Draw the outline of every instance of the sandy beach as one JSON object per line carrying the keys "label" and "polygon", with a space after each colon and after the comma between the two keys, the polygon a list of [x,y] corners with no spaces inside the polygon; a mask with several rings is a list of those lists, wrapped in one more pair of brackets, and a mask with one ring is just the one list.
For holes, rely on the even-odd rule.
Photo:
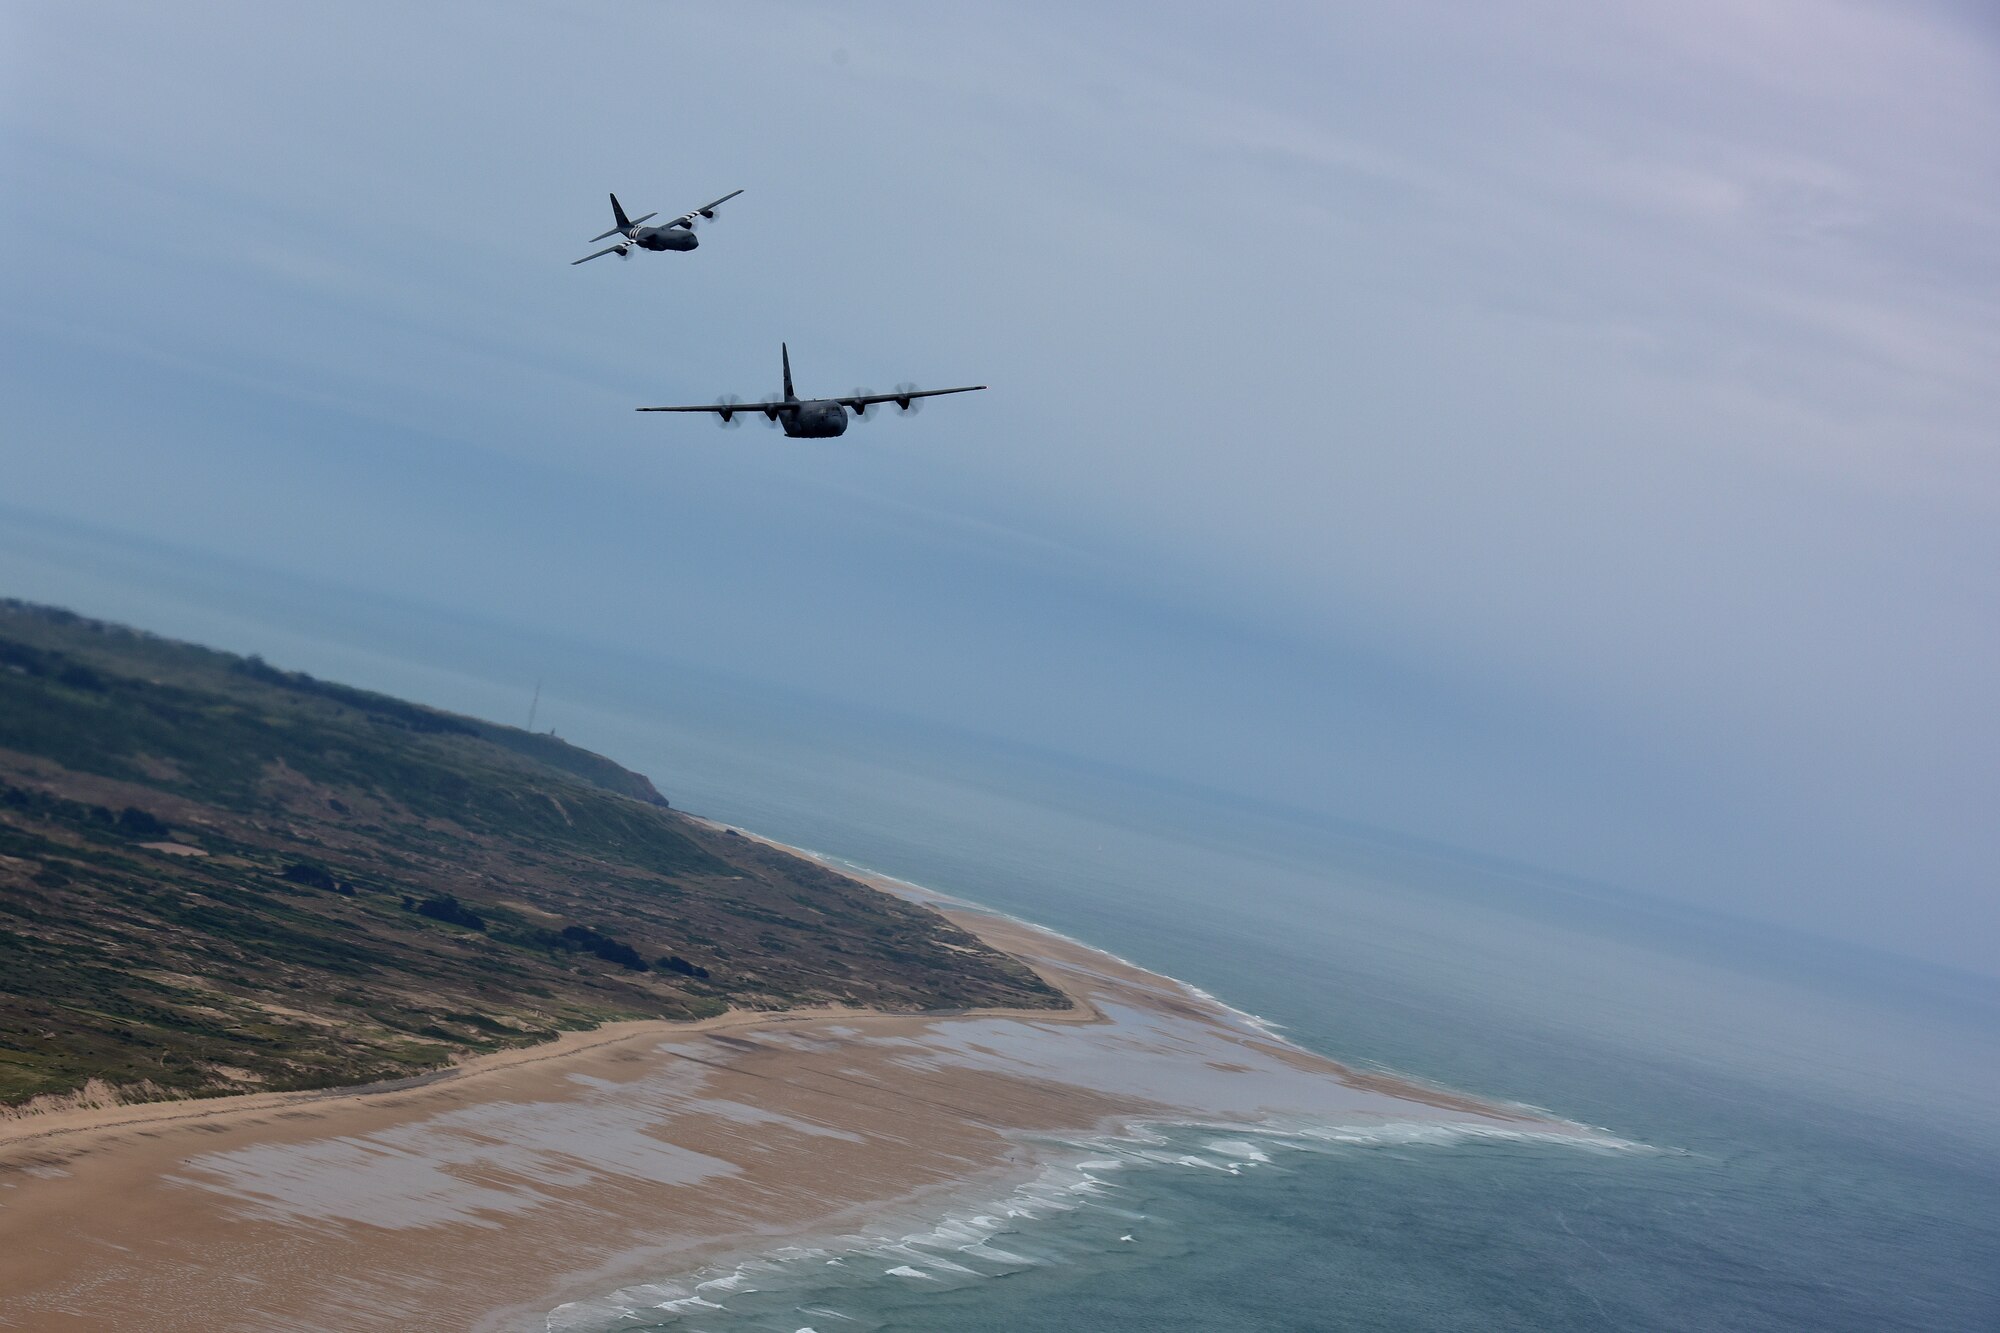
{"label": "sandy beach", "polygon": [[854,1012],[733,1013],[695,1024],[621,1023],[388,1088],[72,1110],[0,1122],[0,1328],[202,1330],[295,1328],[545,1330],[558,1306],[579,1329],[624,1298],[615,1293],[735,1256],[858,1229],[888,1205],[906,1210],[1036,1170],[1039,1138],[1096,1133],[1139,1122],[1460,1125],[1492,1132],[1573,1132],[1507,1108],[1340,1066],[1297,1048],[1200,992],[1035,927],[883,881],[880,887],[922,900],[1031,965],[1075,1000],[1073,1011],[906,1016]]}

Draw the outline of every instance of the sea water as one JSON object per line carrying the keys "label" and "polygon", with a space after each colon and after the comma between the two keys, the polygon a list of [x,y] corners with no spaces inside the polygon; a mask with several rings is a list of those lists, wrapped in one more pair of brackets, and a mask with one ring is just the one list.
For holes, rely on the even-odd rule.
{"label": "sea water", "polygon": [[1208,990],[1316,1051],[1606,1127],[1588,1143],[1315,1125],[1138,1125],[1121,1135],[1037,1144],[1040,1176],[903,1215],[885,1214],[867,1232],[677,1275],[552,1312],[549,1327],[814,1330],[1488,1329],[1997,1330],[2000,1323],[2000,1012],[1981,980],[1305,818],[941,737],[899,749],[875,733],[817,745],[624,718],[622,754],[696,811],[1042,923]]}

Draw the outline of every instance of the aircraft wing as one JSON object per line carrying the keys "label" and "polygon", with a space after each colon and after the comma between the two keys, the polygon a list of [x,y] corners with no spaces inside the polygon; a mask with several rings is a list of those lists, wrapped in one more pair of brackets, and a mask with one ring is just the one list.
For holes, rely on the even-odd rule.
{"label": "aircraft wing", "polygon": [[701,405],[660,406],[640,407],[634,410],[644,412],[703,412],[719,414],[726,419],[736,414],[770,414],[798,408],[799,402],[779,401],[766,402],[736,402]]}
{"label": "aircraft wing", "polygon": [[681,215],[664,225],[668,228],[692,228],[698,218],[712,218],[714,210],[722,204],[741,194],[744,190],[738,189],[716,200]]}
{"label": "aircraft wing", "polygon": [[[636,411],[651,412],[712,413],[722,415],[725,420],[736,414],[774,414],[799,408],[801,402],[780,400],[765,402],[734,402],[690,405],[639,407]],[[905,408],[914,399],[983,390],[989,386],[978,385],[951,388],[837,397],[821,400],[805,400],[835,402],[854,411],[873,404],[894,403]]]}
{"label": "aircraft wing", "polygon": [[853,395],[832,399],[851,409],[858,409],[864,406],[892,402],[904,407],[913,399],[983,390],[989,386],[978,385],[949,388],[863,395]]}
{"label": "aircraft wing", "polygon": [[622,246],[614,245],[597,251],[578,260],[572,262],[572,266],[618,251]]}
{"label": "aircraft wing", "polygon": [[636,228],[658,214],[654,212],[643,215],[635,219],[621,219],[621,224],[591,239],[592,243],[603,240],[615,235],[619,235],[629,228]]}

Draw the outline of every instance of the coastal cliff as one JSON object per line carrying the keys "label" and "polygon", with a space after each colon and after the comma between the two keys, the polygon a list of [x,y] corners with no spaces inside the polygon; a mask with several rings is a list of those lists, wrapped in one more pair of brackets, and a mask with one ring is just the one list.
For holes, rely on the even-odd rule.
{"label": "coastal cliff", "polygon": [[614,1019],[707,1017],[725,1010],[832,1005],[910,1012],[988,1007],[1059,1008],[1067,1002],[1028,968],[936,915],[803,859],[677,813],[643,776],[555,738],[460,716],[45,607],[0,601],[0,1106],[63,1097],[130,1100],[349,1085],[395,1078]]}

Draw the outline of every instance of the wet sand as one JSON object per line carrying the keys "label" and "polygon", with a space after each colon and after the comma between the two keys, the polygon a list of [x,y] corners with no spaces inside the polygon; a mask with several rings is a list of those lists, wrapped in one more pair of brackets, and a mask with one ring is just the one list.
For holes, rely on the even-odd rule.
{"label": "wet sand", "polygon": [[1077,1002],[1074,1011],[911,1016],[840,1012],[727,1015],[697,1024],[628,1022],[389,1088],[70,1111],[0,1123],[0,1329],[543,1329],[550,1309],[781,1243],[858,1228],[886,1205],[909,1207],[1037,1166],[1032,1136],[1082,1134],[1141,1121],[1455,1124],[1564,1133],[1573,1128],[1386,1076],[1352,1071],[1292,1046],[1199,992],[1045,931],[885,881],[1029,963]]}

